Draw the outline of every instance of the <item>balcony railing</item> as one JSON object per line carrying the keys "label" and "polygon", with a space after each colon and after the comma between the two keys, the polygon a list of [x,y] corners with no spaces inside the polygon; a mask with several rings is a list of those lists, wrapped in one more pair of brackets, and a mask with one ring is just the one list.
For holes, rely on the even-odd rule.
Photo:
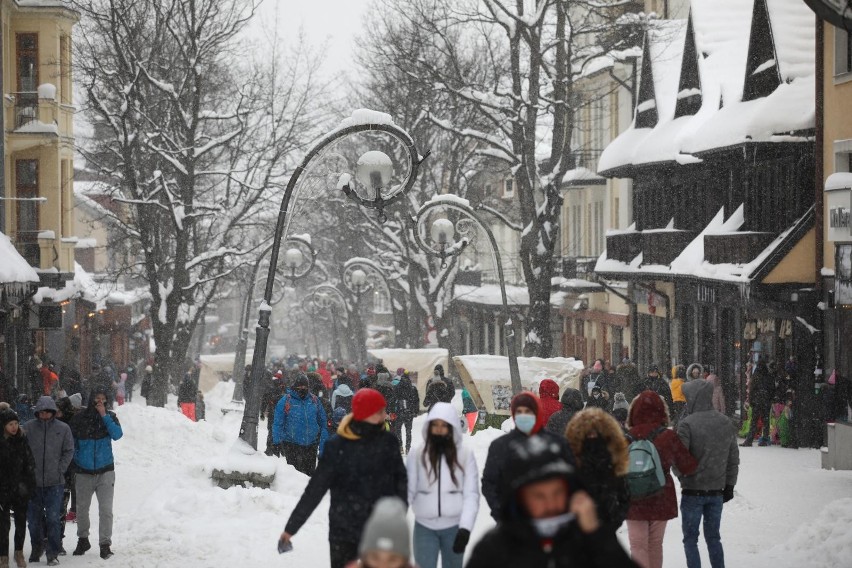
{"label": "balcony railing", "polygon": [[37,92],[21,92],[15,94],[15,130],[38,120],[39,100]]}
{"label": "balcony railing", "polygon": [[631,263],[642,250],[642,232],[634,231],[607,235],[606,239],[607,245],[606,249],[608,258],[626,263]]}
{"label": "balcony railing", "polygon": [[696,236],[696,232],[677,230],[662,230],[660,231],[643,231],[642,239],[643,264],[664,265],[668,265],[678,257],[686,247]]}
{"label": "balcony railing", "polygon": [[712,264],[747,264],[753,260],[773,241],[774,237],[773,233],[753,232],[743,232],[714,235],[704,235],[705,260]]}

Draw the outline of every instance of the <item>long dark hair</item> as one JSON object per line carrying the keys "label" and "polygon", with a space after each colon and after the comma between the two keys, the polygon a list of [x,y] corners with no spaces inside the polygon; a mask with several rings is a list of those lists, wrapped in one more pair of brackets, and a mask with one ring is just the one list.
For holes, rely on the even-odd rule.
{"label": "long dark hair", "polygon": [[453,433],[454,425],[448,424],[449,430],[448,435],[442,438],[447,438],[447,443],[439,445],[434,442],[437,437],[431,433],[431,423],[430,421],[428,434],[426,438],[426,442],[421,459],[423,464],[427,471],[427,475],[434,475],[436,481],[440,473],[440,465],[441,457],[445,456],[449,467],[451,478],[454,484],[458,486],[458,481],[456,477],[456,467],[464,473],[462,465],[458,462],[458,451]]}

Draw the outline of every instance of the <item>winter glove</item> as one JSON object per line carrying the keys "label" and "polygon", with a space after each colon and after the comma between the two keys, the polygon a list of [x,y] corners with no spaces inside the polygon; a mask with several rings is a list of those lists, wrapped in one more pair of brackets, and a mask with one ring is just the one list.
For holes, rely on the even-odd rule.
{"label": "winter glove", "polygon": [[723,502],[726,503],[734,498],[734,486],[730,485],[726,485],[726,486],[723,492]]}
{"label": "winter glove", "polygon": [[466,529],[459,529],[455,538],[453,545],[453,552],[457,554],[462,554],[465,550],[470,538],[470,531]]}

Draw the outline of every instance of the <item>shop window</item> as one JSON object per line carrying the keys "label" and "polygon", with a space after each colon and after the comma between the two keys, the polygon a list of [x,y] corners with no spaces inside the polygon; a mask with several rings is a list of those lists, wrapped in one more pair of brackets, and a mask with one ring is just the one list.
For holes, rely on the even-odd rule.
{"label": "shop window", "polygon": [[834,300],[836,306],[848,307],[852,307],[852,244],[837,244],[836,248],[835,296]]}

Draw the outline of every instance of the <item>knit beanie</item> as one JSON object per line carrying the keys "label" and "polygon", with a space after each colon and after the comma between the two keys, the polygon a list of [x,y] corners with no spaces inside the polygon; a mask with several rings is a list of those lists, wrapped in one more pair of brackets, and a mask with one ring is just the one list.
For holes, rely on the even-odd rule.
{"label": "knit beanie", "polygon": [[362,388],[353,396],[352,403],[353,420],[362,421],[386,407],[387,403],[383,395],[378,391],[371,388]]}
{"label": "knit beanie", "polygon": [[616,392],[614,396],[613,410],[622,409],[626,410],[629,408],[629,404],[626,400],[626,398],[624,394],[620,392]]}
{"label": "knit beanie", "polygon": [[20,421],[17,413],[10,408],[7,408],[0,411],[0,430],[3,430],[7,424],[13,421]]}
{"label": "knit beanie", "polygon": [[529,408],[538,416],[539,412],[539,399],[535,394],[528,391],[524,391],[512,398],[511,405],[511,413],[514,418],[517,408],[522,406]]}
{"label": "knit beanie", "polygon": [[410,537],[406,515],[406,506],[398,497],[384,497],[378,500],[364,528],[359,548],[359,554],[363,555],[371,551],[384,551],[397,554],[408,560],[411,554]]}

